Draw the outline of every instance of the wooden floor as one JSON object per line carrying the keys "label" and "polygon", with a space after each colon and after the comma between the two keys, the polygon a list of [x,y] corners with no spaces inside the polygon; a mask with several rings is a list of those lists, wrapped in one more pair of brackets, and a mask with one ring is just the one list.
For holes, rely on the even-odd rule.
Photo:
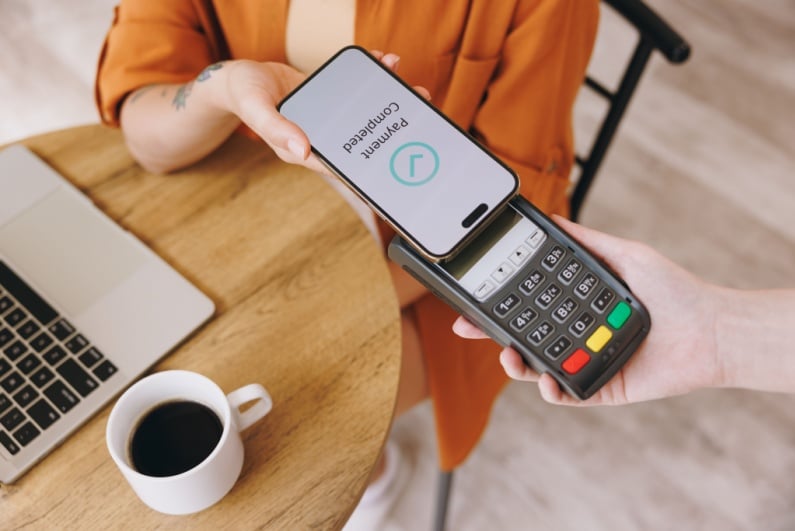
{"label": "wooden floor", "polygon": [[[684,266],[713,281],[737,287],[775,288],[795,285],[795,4],[791,0],[654,0],[649,2],[694,45],[692,60],[682,66],[671,66],[655,55],[583,213],[582,222],[616,234],[644,240]],[[742,391],[702,391],[684,397],[621,408],[563,409],[544,404],[533,386],[512,383],[498,403],[482,443],[456,476],[448,529],[459,530],[788,530],[795,529],[795,397]],[[111,0],[87,0],[70,4],[50,0],[1,0],[0,11],[0,144],[41,131],[98,120],[92,105],[92,81],[97,53],[111,14]],[[411,474],[392,512],[388,529],[430,529],[436,475],[432,420],[427,403],[397,421],[394,436],[403,450]],[[634,37],[606,8],[592,69],[610,78],[619,71]],[[578,143],[587,145],[587,136],[602,106],[592,96],[577,103]]]}

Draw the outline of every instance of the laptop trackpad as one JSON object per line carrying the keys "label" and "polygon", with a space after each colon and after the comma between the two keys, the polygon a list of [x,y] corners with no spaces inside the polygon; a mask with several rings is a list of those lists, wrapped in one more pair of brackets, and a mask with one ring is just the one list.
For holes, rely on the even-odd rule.
{"label": "laptop trackpad", "polygon": [[0,249],[15,265],[17,270],[25,273],[28,280],[69,314],[77,315],[137,270],[144,262],[145,254],[127,236],[122,229],[115,225],[77,193],[64,187],[60,187],[18,216],[0,229]]}

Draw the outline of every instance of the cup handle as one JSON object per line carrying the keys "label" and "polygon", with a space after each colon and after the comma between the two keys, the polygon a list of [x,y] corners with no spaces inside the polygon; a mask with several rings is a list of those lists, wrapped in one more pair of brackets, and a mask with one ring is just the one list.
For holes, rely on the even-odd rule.
{"label": "cup handle", "polygon": [[[272,410],[272,400],[269,394],[262,385],[254,383],[249,384],[229,393],[227,398],[237,418],[238,431],[244,430],[263,417]],[[258,401],[244,412],[240,412],[240,406],[254,400]]]}

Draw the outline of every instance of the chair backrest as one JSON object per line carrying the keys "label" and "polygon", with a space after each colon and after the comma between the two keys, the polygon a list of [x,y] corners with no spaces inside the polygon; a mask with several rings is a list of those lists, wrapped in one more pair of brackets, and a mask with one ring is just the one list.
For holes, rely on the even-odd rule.
{"label": "chair backrest", "polygon": [[653,51],[658,50],[670,63],[679,64],[687,60],[690,54],[690,45],[660,17],[640,0],[602,0],[638,31],[638,41],[616,90],[612,92],[589,75],[585,78],[585,86],[608,101],[609,106],[587,155],[574,157],[581,171],[570,197],[570,214],[572,221],[578,219],[583,203],[616,132],[619,124],[641,76]]}

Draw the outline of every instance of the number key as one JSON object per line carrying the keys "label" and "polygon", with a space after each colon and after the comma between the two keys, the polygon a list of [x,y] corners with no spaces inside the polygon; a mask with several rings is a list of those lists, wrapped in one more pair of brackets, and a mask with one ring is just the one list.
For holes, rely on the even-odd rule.
{"label": "number key", "polygon": [[571,297],[567,297],[552,313],[554,319],[560,323],[564,323],[574,312],[578,306],[576,302]]}
{"label": "number key", "polygon": [[594,274],[589,271],[578,283],[574,291],[580,299],[586,299],[598,283],[598,280]]}
{"label": "number key", "polygon": [[578,261],[576,259],[572,258],[561,271],[558,276],[558,278],[563,284],[568,285],[571,283],[578,274],[582,268],[582,264]]}
{"label": "number key", "polygon": [[543,309],[548,308],[551,304],[560,294],[562,290],[555,284],[551,284],[541,292],[535,301],[538,306]]}
{"label": "number key", "polygon": [[554,326],[545,321],[540,324],[532,331],[527,335],[527,339],[533,344],[537,346],[544,342],[547,337],[554,332]]}
{"label": "number key", "polygon": [[571,325],[569,328],[570,332],[577,337],[581,337],[595,321],[594,317],[588,312],[583,312]]}
{"label": "number key", "polygon": [[524,329],[531,322],[538,317],[538,313],[530,307],[528,307],[523,310],[515,317],[511,320],[510,324],[515,330],[520,331]]}
{"label": "number key", "polygon": [[512,311],[521,301],[519,297],[515,294],[511,293],[495,306],[493,310],[495,314],[499,317],[504,317]]}
{"label": "number key", "polygon": [[538,287],[545,278],[543,274],[539,270],[535,270],[528,275],[525,279],[520,282],[519,287],[520,291],[526,295],[530,295],[534,289]]}
{"label": "number key", "polygon": [[549,252],[542,261],[542,265],[548,270],[551,271],[555,269],[558,264],[563,258],[565,256],[565,252],[562,247],[555,245]]}

